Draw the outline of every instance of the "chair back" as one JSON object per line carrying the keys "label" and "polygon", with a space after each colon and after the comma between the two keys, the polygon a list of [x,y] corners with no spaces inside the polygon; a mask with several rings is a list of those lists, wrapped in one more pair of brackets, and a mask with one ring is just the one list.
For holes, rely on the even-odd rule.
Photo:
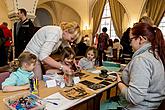
{"label": "chair back", "polygon": [[113,61],[117,61],[118,57],[117,56],[117,49],[113,49],[113,59],[112,57]]}
{"label": "chair back", "polygon": [[159,106],[157,110],[165,110],[165,99],[164,99]]}
{"label": "chair back", "polygon": [[2,90],[2,84],[1,86],[2,82],[6,81],[4,80],[10,76],[10,72],[2,72],[4,73],[0,73],[0,90]]}

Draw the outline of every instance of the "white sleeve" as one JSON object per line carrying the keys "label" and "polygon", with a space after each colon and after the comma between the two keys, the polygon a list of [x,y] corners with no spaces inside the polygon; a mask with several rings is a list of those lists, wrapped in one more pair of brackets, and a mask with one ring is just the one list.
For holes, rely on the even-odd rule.
{"label": "white sleeve", "polygon": [[53,50],[53,47],[56,46],[56,45],[59,41],[60,38],[59,33],[54,34],[56,33],[47,33],[46,35],[46,39],[40,50],[39,55],[38,57],[41,62],[44,58],[45,58],[49,56]]}

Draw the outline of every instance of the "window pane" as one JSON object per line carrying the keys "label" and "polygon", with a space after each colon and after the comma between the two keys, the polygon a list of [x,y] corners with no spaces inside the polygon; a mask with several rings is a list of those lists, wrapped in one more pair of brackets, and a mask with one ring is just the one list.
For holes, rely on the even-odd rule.
{"label": "window pane", "polygon": [[108,2],[105,6],[103,13],[103,16],[101,17],[110,17],[110,10]]}
{"label": "window pane", "polygon": [[165,16],[164,16],[161,21],[158,27],[162,32],[165,40]]}

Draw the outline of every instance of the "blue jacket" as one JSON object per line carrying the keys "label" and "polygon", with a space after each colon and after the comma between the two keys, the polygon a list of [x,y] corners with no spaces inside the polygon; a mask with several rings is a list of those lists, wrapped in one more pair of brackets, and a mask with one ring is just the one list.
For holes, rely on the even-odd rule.
{"label": "blue jacket", "polygon": [[27,84],[29,84],[29,78],[33,77],[34,75],[34,73],[33,72],[29,72],[21,69],[22,68],[18,68],[15,72],[12,72],[8,78],[2,83],[2,88],[5,86],[10,86],[8,85],[13,86],[19,86]]}

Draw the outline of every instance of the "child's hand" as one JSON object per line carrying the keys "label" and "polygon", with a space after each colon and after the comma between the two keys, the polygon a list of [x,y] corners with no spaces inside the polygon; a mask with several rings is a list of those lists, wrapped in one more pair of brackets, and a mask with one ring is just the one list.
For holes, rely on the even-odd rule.
{"label": "child's hand", "polygon": [[22,86],[24,90],[26,90],[30,88],[30,84],[25,84],[27,85]]}

